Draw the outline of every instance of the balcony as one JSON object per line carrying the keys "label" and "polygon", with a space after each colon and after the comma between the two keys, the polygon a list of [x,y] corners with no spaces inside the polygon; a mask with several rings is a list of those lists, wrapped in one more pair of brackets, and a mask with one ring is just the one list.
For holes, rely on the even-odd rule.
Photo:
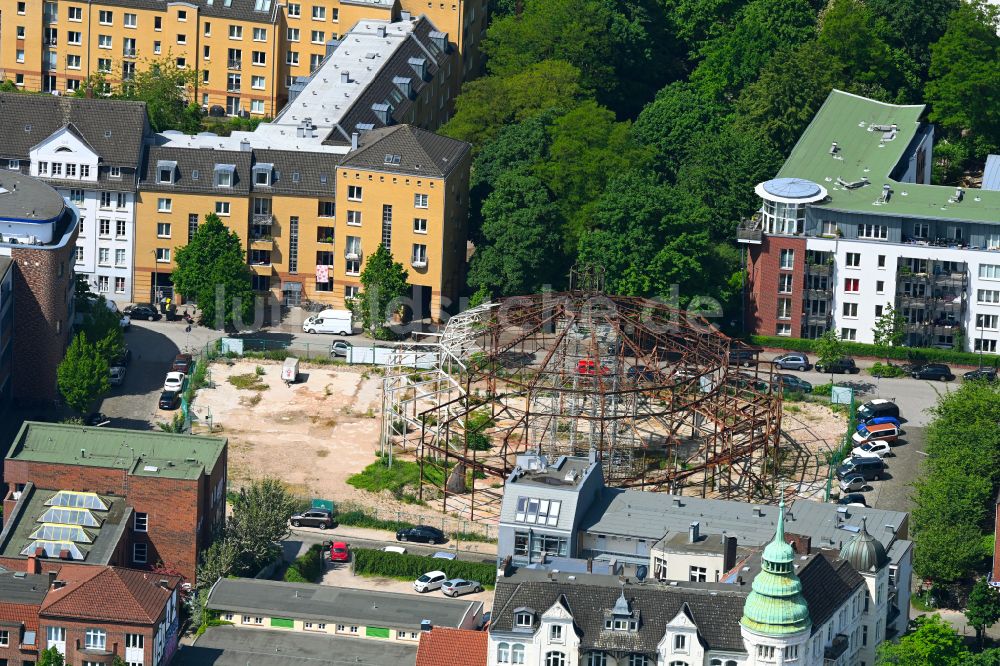
{"label": "balcony", "polygon": [[52,47],[57,46],[59,40],[55,37],[49,37],[43,39],[43,45],[47,47]]}
{"label": "balcony", "polygon": [[250,265],[251,269],[255,275],[262,276],[269,276],[273,274],[273,265],[270,263],[261,263],[251,263]]}
{"label": "balcony", "polygon": [[274,249],[275,245],[273,238],[270,236],[258,236],[252,238],[250,242],[250,246],[252,250],[270,251]]}
{"label": "balcony", "polygon": [[811,289],[806,289],[805,294],[806,300],[813,301],[829,301],[832,294],[831,290]]}
{"label": "balcony", "polygon": [[809,314],[807,313],[803,315],[805,325],[810,325],[829,326],[832,322],[832,317],[828,314]]}
{"label": "balcony", "polygon": [[425,269],[428,264],[426,257],[411,257],[411,266],[417,269]]}
{"label": "balcony", "polygon": [[831,264],[817,264],[807,264],[806,269],[807,273],[811,275],[822,276],[830,276],[832,272],[832,268]]}
{"label": "balcony", "polygon": [[755,215],[751,219],[741,221],[737,229],[737,240],[739,243],[752,244],[761,244],[763,233],[762,221],[759,215]]}
{"label": "balcony", "polygon": [[237,71],[241,70],[242,64],[242,59],[227,59],[227,68],[230,70],[237,70]]}
{"label": "balcony", "polygon": [[273,213],[254,213],[252,216],[252,224],[259,225],[270,225],[274,223],[274,217]]}

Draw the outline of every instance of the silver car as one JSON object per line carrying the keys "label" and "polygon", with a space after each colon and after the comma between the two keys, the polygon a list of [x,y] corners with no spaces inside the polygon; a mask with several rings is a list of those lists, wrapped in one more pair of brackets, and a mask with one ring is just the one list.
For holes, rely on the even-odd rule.
{"label": "silver car", "polygon": [[781,369],[787,370],[805,371],[813,367],[806,355],[797,353],[789,353],[780,355],[773,360],[774,364]]}
{"label": "silver car", "polygon": [[456,578],[444,582],[441,586],[442,593],[446,596],[453,597],[461,596],[466,594],[482,592],[483,588],[478,582],[470,580]]}

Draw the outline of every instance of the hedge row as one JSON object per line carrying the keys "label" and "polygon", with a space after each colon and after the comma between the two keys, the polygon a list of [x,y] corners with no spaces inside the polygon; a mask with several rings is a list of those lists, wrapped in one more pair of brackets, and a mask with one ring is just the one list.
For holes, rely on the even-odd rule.
{"label": "hedge row", "polygon": [[[340,525],[377,529],[395,532],[399,530],[414,527],[416,523],[404,521],[378,518],[360,509],[351,509],[335,515],[335,522]],[[496,539],[477,532],[472,532],[456,530],[446,530],[449,538],[460,541],[472,541],[484,543],[495,543]]]}
{"label": "hedge row", "polygon": [[288,582],[305,582],[318,583],[322,577],[324,570],[324,558],[322,544],[313,544],[306,553],[296,559],[285,572],[284,580]]}
{"label": "hedge row", "polygon": [[[939,362],[978,367],[980,362],[980,353],[928,348],[900,347],[889,348],[886,353],[876,348],[875,345],[848,341],[841,341],[845,355],[852,356],[893,359],[914,362]],[[815,347],[818,340],[812,339],[765,336],[751,336],[750,341],[755,345],[792,351],[815,353]],[[992,365],[997,362],[994,357],[987,365]]]}
{"label": "hedge row", "polygon": [[442,570],[449,578],[463,578],[479,582],[484,588],[492,589],[496,578],[496,565],[488,563],[438,559],[425,556],[387,552],[379,550],[358,548],[353,550],[353,567],[356,574],[366,576],[381,576],[405,580],[414,580],[428,571]]}

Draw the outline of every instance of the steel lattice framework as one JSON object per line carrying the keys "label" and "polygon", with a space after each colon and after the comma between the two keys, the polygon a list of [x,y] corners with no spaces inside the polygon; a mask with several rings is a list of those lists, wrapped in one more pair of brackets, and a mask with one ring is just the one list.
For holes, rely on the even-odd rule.
{"label": "steel lattice framework", "polygon": [[511,298],[473,308],[451,319],[437,342],[400,345],[384,380],[382,450],[396,447],[414,454],[421,467],[421,499],[432,486],[445,511],[460,509],[472,518],[482,517],[497,492],[476,486],[474,478],[507,477],[517,454],[532,451],[553,457],[598,451],[607,484],[732,498],[771,499],[777,494],[778,448],[781,426],[781,389],[775,391],[771,363],[742,369],[729,366],[730,340],[702,319],[660,302],[582,290]]}

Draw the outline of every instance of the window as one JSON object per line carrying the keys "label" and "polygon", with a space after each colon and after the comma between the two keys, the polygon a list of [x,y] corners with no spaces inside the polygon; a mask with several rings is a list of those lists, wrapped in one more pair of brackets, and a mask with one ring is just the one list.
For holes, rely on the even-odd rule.
{"label": "window", "polygon": [[75,263],[82,263],[84,260],[84,248],[79,246],[75,247]]}
{"label": "window", "polygon": [[554,625],[550,627],[550,641],[562,642],[563,638],[563,625]]}
{"label": "window", "polygon": [[171,227],[170,223],[160,222],[157,225],[157,238],[171,238]]}
{"label": "window", "polygon": [[38,173],[41,177],[41,175],[47,175],[48,171],[48,162],[42,161],[38,163]]}
{"label": "window", "polygon": [[522,496],[517,499],[515,517],[516,522],[557,525],[562,501],[543,500]]}
{"label": "window", "polygon": [[110,237],[110,219],[99,219],[98,222],[99,229],[98,230],[100,236],[105,237]]}
{"label": "window", "polygon": [[773,660],[775,657],[775,647],[766,645],[757,645],[757,658],[762,659]]}
{"label": "window", "polygon": [[[344,295],[345,299],[357,298],[359,291],[359,287],[355,286],[345,286],[345,293]],[[523,659],[522,661],[514,663],[523,663]],[[519,646],[515,645],[515,650]]]}
{"label": "window", "polygon": [[226,201],[217,201],[215,204],[215,211],[217,215],[224,216],[230,216],[230,202]]}
{"label": "window", "polygon": [[143,564],[147,563],[148,553],[148,545],[145,543],[135,543],[133,546],[133,562],[136,564]]}
{"label": "window", "polygon": [[[641,654],[633,654],[635,653],[629,655],[628,666],[647,666],[648,660],[646,656]],[[675,664],[682,664],[687,665],[683,662],[672,662],[672,666]]]}
{"label": "window", "polygon": [[98,253],[98,261],[99,265],[105,266],[110,265],[110,252],[109,248],[99,248]]}
{"label": "window", "polygon": [[103,25],[111,25],[113,22],[113,12],[106,10],[99,10],[99,23]]}
{"label": "window", "polygon": [[793,280],[793,276],[790,274],[779,274],[779,278],[778,293],[792,293]]}
{"label": "window", "polygon": [[876,293],[879,294],[883,294],[885,289],[885,285],[884,281],[876,281]]}
{"label": "window", "polygon": [[505,642],[500,642],[497,647],[497,661],[500,663],[510,663],[510,645]]}
{"label": "window", "polygon": [[915,223],[913,229],[913,233],[915,238],[922,239],[928,239],[930,235],[930,228],[929,224],[925,223]]}
{"label": "window", "polygon": [[253,75],[251,78],[251,88],[261,90],[265,89],[265,77],[258,75]]}
{"label": "window", "polygon": [[75,178],[77,171],[77,165],[72,163],[66,163],[66,176],[69,178]]}
{"label": "window", "polygon": [[533,622],[533,616],[530,612],[523,611],[515,613],[515,627],[519,627],[523,628],[532,626]]}
{"label": "window", "polygon": [[347,224],[351,226],[361,226],[362,222],[362,211],[347,210]]}
{"label": "window", "polygon": [[1000,315],[992,314],[977,314],[976,319],[976,328],[995,330],[998,328],[998,322],[1000,322]]}
{"label": "window", "polygon": [[320,217],[335,217],[335,202],[331,201],[318,201],[318,211],[317,215]]}
{"label": "window", "polygon": [[52,175],[53,177],[62,175],[62,170],[63,164],[55,161],[52,165]]}
{"label": "window", "polygon": [[67,68],[72,69],[80,69],[81,65],[81,56],[77,55],[67,55]]}
{"label": "window", "polygon": [[607,666],[607,657],[606,653],[600,652],[588,652],[586,658],[585,666]]}
{"label": "window", "polygon": [[186,10],[179,10],[177,16],[177,20],[180,22],[186,22],[187,17]]}
{"label": "window", "polygon": [[852,341],[856,340],[856,329],[850,328],[841,328],[841,340]]}
{"label": "window", "polygon": [[865,239],[869,239],[884,240],[888,238],[887,226],[874,224],[857,224],[858,238]]}
{"label": "window", "polygon": [[242,38],[243,30],[242,26],[236,25],[229,25],[229,38],[232,39],[241,40]]}
{"label": "window", "polygon": [[252,64],[260,66],[266,65],[266,52],[262,51],[252,51]]}
{"label": "window", "polygon": [[981,279],[1000,280],[1000,265],[982,264],[979,267],[979,276]]}
{"label": "window", "polygon": [[289,3],[286,8],[287,16],[291,18],[299,18],[301,15],[301,5],[298,3]]}
{"label": "window", "polygon": [[128,193],[122,192],[118,192],[116,195],[116,209],[123,209],[127,207],[128,201]]}
{"label": "window", "polygon": [[861,257],[860,253],[856,253],[848,252],[846,255],[846,266],[852,268],[860,268],[860,263]]}
{"label": "window", "polygon": [[357,186],[352,185],[348,187],[348,200],[353,201],[362,201],[362,186]]}
{"label": "window", "polygon": [[326,8],[321,6],[312,6],[312,20],[325,20],[326,16]]}
{"label": "window", "polygon": [[779,262],[779,268],[785,270],[792,270],[794,267],[794,250],[788,249],[783,249],[780,251]]}
{"label": "window", "polygon": [[70,196],[71,201],[76,204],[84,204],[84,190],[76,189],[72,189]]}
{"label": "window", "polygon": [[156,248],[156,261],[160,263],[169,263],[171,260],[171,252],[170,248]]}
{"label": "window", "polygon": [[414,206],[417,208],[421,208],[425,209],[428,208],[428,194],[423,194],[418,193],[414,195]]}
{"label": "window", "polygon": [[845,278],[844,283],[844,288],[845,292],[850,293],[858,293],[860,290],[860,283],[859,279],[855,278]]}
{"label": "window", "polygon": [[882,316],[883,315],[884,307],[883,305],[876,305],[875,308],[875,317],[878,318]]}
{"label": "window", "polygon": [[[696,582],[707,582],[707,572],[706,567],[690,566],[689,569],[689,581]],[[683,638],[683,636],[679,636],[677,638]]]}
{"label": "window", "polygon": [[1000,290],[993,290],[979,289],[977,292],[977,302],[984,304],[1000,304]]}
{"label": "window", "polygon": [[286,33],[287,41],[292,42],[296,42],[300,41],[300,32],[299,28],[294,28],[288,27]]}
{"label": "window", "polygon": [[298,52],[288,51],[286,57],[286,64],[296,66],[299,64],[299,56]]}
{"label": "window", "polygon": [[125,266],[126,262],[126,250],[118,247],[115,251],[115,265],[120,267]]}
{"label": "window", "polygon": [[259,27],[253,27],[253,41],[264,42],[267,38],[267,29]]}
{"label": "window", "polygon": [[157,208],[158,212],[165,212],[169,213],[172,209],[172,200],[169,198],[158,198],[158,204]]}
{"label": "window", "polygon": [[114,178],[121,178],[122,174],[121,173],[121,167],[110,167],[109,172],[109,177]]}
{"label": "window", "polygon": [[791,315],[792,303],[791,299],[785,298],[779,298],[777,301],[777,319],[790,319]]}
{"label": "window", "polygon": [[312,30],[311,33],[311,43],[321,44],[325,42],[325,35],[324,31],[318,30]]}
{"label": "window", "polygon": [[565,654],[558,651],[551,651],[546,653],[545,660],[545,666],[565,666],[566,663]]}
{"label": "window", "polygon": [[997,349],[997,339],[985,339],[977,338],[974,342],[974,352],[981,352],[996,353]]}
{"label": "window", "polygon": [[88,649],[93,649],[106,650],[106,633],[103,629],[95,628],[88,628],[85,633],[85,642],[84,647]]}
{"label": "window", "polygon": [[[68,44],[73,45],[79,45],[82,43],[81,32],[77,31],[68,31],[67,38]],[[18,36],[23,39],[23,28],[19,27],[19,31],[22,31]]]}
{"label": "window", "polygon": [[776,324],[776,335],[781,336],[791,336],[791,324]]}
{"label": "window", "polygon": [[137,15],[133,13],[125,13],[123,17],[123,23],[124,27],[131,28],[137,27]]}
{"label": "window", "polygon": [[858,314],[858,303],[843,303],[843,316],[850,318],[857,318]]}
{"label": "window", "polygon": [[140,649],[144,647],[144,636],[141,634],[125,634],[125,648],[138,648]]}

